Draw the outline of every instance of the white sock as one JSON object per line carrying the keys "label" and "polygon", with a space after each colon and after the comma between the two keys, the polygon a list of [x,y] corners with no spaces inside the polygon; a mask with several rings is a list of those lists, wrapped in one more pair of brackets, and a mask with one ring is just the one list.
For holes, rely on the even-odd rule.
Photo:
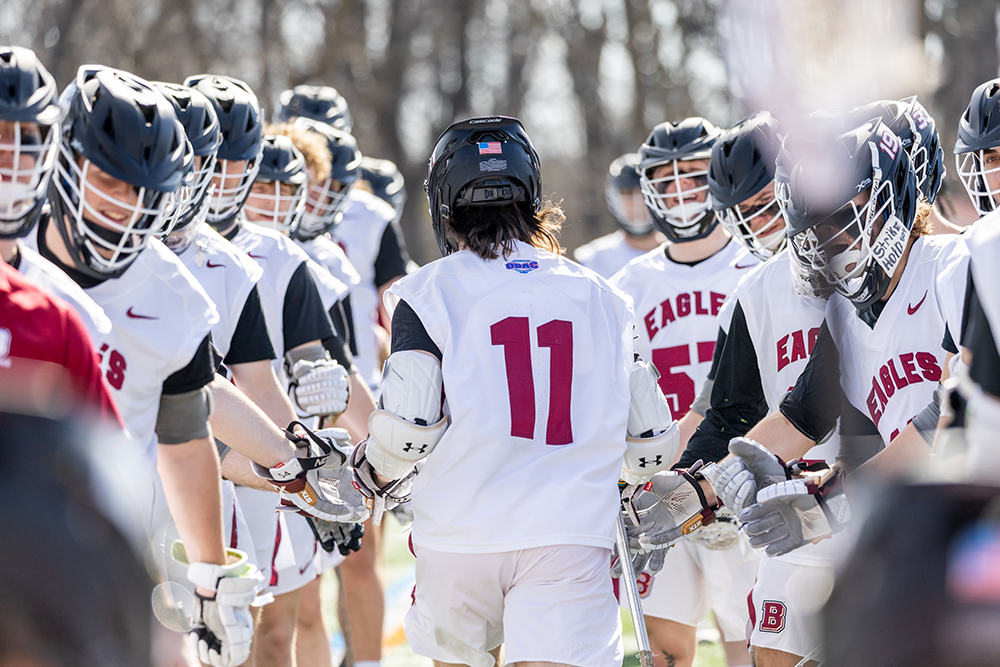
{"label": "white sock", "polygon": [[[354,667],[381,667],[381,660],[369,660],[365,661],[354,661]],[[749,665],[745,667],[750,667]]]}

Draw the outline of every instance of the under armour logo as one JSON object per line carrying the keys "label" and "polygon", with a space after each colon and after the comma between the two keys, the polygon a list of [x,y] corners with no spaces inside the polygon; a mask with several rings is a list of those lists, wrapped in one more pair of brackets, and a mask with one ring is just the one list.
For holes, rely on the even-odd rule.
{"label": "under armour logo", "polygon": [[[404,452],[408,452],[414,449],[413,443],[407,443],[403,450]],[[418,453],[423,454],[425,451],[428,445],[425,444],[419,447]]]}
{"label": "under armour logo", "polygon": [[[662,455],[657,455],[653,461],[651,465],[658,466],[662,464]],[[639,462],[639,466],[644,469],[647,465],[647,461],[646,457],[640,457]]]}

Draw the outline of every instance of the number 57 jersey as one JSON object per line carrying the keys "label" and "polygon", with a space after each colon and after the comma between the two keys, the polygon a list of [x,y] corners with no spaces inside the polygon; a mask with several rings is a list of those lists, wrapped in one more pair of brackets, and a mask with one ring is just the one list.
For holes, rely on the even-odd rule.
{"label": "number 57 jersey", "polygon": [[392,286],[385,301],[390,312],[401,299],[411,307],[442,354],[445,409],[452,422],[413,484],[413,543],[432,550],[459,553],[492,553],[555,545],[613,546],[619,501],[617,487],[624,452],[629,403],[629,373],[632,363],[632,300],[586,268],[554,254],[517,242],[513,255],[488,261],[464,250],[428,264]]}
{"label": "number 57 jersey", "polygon": [[708,376],[718,335],[718,316],[723,305],[735,289],[738,281],[759,262],[736,241],[731,240],[727,245],[710,257],[693,265],[678,263],[667,257],[667,245],[662,246],[630,262],[611,278],[611,283],[633,297],[636,316],[635,350],[642,358],[653,363],[661,375],[659,383],[675,419],[680,419],[687,412]]}

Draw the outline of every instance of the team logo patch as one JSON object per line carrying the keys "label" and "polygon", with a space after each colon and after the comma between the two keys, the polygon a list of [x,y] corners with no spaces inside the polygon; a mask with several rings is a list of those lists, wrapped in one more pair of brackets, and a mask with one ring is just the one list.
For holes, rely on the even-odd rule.
{"label": "team logo patch", "polygon": [[508,161],[495,158],[479,162],[479,168],[481,173],[490,172],[502,172],[507,170],[507,162]]}
{"label": "team logo patch", "polygon": [[534,260],[512,260],[505,264],[505,269],[515,271],[521,274],[527,274],[539,268],[538,262]]}
{"label": "team logo patch", "polygon": [[784,630],[787,611],[786,605],[780,601],[764,600],[762,607],[762,615],[760,623],[760,632],[780,633]]}

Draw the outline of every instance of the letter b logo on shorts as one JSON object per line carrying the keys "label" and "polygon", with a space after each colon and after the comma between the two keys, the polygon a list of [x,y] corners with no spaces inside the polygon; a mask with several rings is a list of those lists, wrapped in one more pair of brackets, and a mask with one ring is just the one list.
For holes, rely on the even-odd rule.
{"label": "letter b logo on shorts", "polygon": [[779,633],[784,629],[787,610],[785,604],[779,601],[775,601],[765,600],[762,605],[762,615],[760,623],[760,632],[766,632]]}

